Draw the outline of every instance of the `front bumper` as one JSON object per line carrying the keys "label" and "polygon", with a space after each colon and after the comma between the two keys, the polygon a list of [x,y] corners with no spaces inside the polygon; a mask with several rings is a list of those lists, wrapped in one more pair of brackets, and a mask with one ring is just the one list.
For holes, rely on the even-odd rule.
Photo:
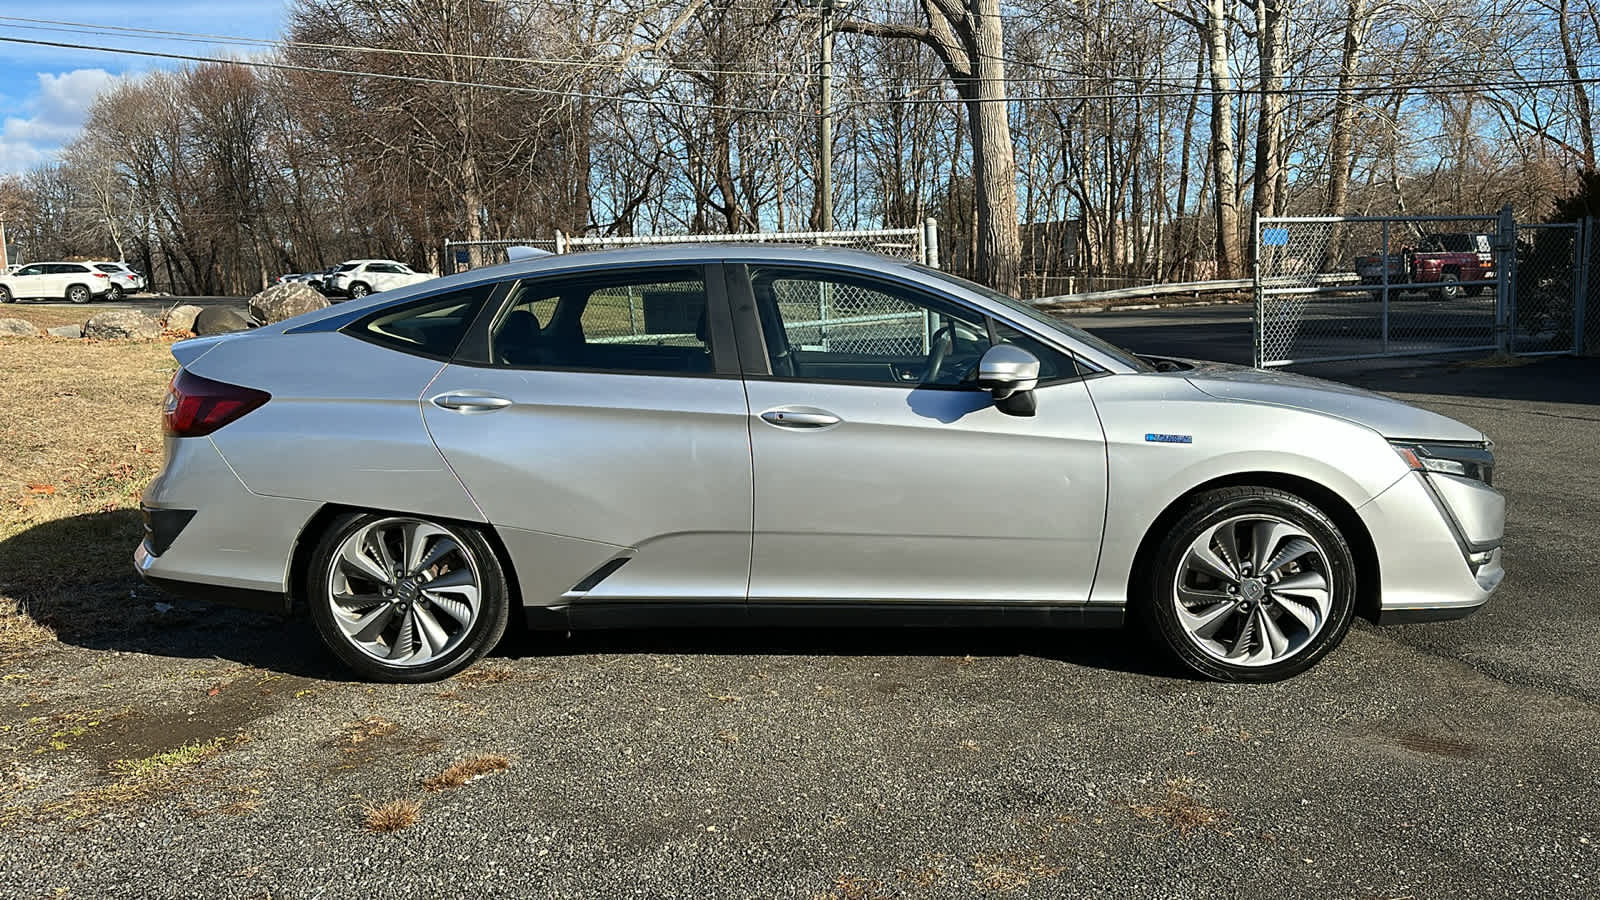
{"label": "front bumper", "polygon": [[[1357,510],[1370,533],[1378,555],[1381,576],[1378,624],[1447,620],[1464,617],[1481,608],[1505,577],[1500,555],[1504,521],[1504,498],[1490,487],[1463,479],[1412,472]],[[1442,488],[1431,483],[1442,478],[1451,478]]]}

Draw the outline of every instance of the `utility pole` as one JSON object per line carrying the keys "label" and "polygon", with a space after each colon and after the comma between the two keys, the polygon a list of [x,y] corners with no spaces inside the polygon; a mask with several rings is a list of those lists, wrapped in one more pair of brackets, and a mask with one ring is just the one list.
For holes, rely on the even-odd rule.
{"label": "utility pole", "polygon": [[833,27],[833,0],[818,0],[821,14],[821,39],[819,76],[820,86],[819,146],[819,172],[818,183],[820,219],[820,230],[829,231],[834,229],[832,186],[832,151],[833,141],[832,118],[832,63],[834,36]]}
{"label": "utility pole", "polygon": [[6,237],[6,231],[5,227],[6,221],[3,215],[0,215],[0,274],[4,274],[6,269],[9,265]]}

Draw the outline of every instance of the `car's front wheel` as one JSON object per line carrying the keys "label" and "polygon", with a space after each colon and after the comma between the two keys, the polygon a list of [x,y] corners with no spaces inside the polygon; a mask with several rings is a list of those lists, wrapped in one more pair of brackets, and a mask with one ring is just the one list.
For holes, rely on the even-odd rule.
{"label": "car's front wheel", "polygon": [[1292,676],[1312,666],[1342,641],[1352,622],[1356,593],[1356,568],[1350,546],[1336,524],[1318,507],[1288,492],[1266,487],[1233,487],[1208,491],[1195,498],[1158,547],[1142,614],[1152,633],[1180,663],[1197,674],[1224,681],[1269,682]]}
{"label": "car's front wheel", "polygon": [[8,287],[0,285],[0,303],[12,303],[15,299]]}
{"label": "car's front wheel", "polygon": [[353,513],[334,522],[319,545],[311,567],[307,593],[313,619],[324,642],[339,659],[368,679],[397,682],[423,682],[445,678],[469,666],[498,644],[507,626],[509,607],[508,583],[494,550],[477,529],[407,516]]}

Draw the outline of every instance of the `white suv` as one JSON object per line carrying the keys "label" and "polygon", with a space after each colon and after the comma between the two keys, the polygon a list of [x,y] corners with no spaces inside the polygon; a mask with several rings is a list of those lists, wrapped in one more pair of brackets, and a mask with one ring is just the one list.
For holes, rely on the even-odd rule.
{"label": "white suv", "polygon": [[77,304],[88,303],[92,298],[109,294],[112,285],[111,276],[82,262],[44,262],[24,265],[13,274],[0,276],[0,302],[7,303],[26,298],[49,299],[65,299]]}
{"label": "white suv", "polygon": [[342,264],[335,273],[325,280],[325,292],[335,295],[345,294],[351,298],[360,298],[372,293],[413,284],[432,279],[433,274],[416,272],[405,264],[391,260],[350,260]]}
{"label": "white suv", "polygon": [[145,277],[128,267],[125,262],[109,261],[92,261],[87,264],[98,271],[106,273],[112,285],[107,294],[107,299],[113,301],[121,300],[125,295],[139,293],[147,287]]}

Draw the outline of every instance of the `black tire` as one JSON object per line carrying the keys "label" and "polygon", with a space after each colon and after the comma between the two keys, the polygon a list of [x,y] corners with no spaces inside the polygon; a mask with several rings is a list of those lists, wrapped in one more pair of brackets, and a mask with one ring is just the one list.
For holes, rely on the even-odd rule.
{"label": "black tire", "polygon": [[1459,276],[1455,273],[1446,273],[1440,276],[1439,282],[1440,286],[1436,289],[1438,294],[1442,299],[1452,301],[1463,297],[1463,289],[1459,283]]}
{"label": "black tire", "polygon": [[[1231,487],[1208,491],[1195,497],[1158,546],[1142,586],[1136,618],[1143,622],[1153,638],[1183,667],[1200,676],[1220,681],[1261,683],[1282,680],[1310,668],[1342,641],[1352,623],[1357,593],[1355,562],[1350,547],[1336,524],[1325,513],[1301,497],[1270,487]],[[1325,580],[1330,583],[1329,608],[1315,632],[1309,631],[1302,645],[1284,659],[1261,665],[1231,664],[1203,648],[1180,623],[1176,600],[1179,569],[1188,556],[1190,546],[1212,528],[1238,517],[1263,516],[1301,529],[1314,540],[1326,562]],[[1290,622],[1286,612],[1279,612],[1277,622]]]}
{"label": "black tire", "polygon": [[79,284],[75,284],[68,287],[66,294],[66,298],[69,302],[80,305],[89,303],[92,298],[92,294],[87,286]]}
{"label": "black tire", "polygon": [[0,285],[0,303],[11,303],[15,302],[15,299],[8,287]]}
{"label": "black tire", "polygon": [[[495,647],[504,635],[509,618],[510,590],[498,555],[483,534],[474,527],[432,520],[419,516],[396,516],[364,513],[345,515],[333,521],[320,540],[309,571],[305,591],[313,621],[325,645],[341,661],[365,679],[384,682],[419,683],[443,680],[467,668]],[[472,558],[478,580],[479,612],[457,644],[424,664],[403,666],[384,663],[355,646],[336,622],[329,593],[330,575],[335,553],[344,541],[368,525],[394,519],[410,519],[445,529]]]}
{"label": "black tire", "polygon": [[125,293],[122,287],[116,284],[112,284],[106,294],[106,299],[111,302],[119,302],[124,299]]}
{"label": "black tire", "polygon": [[360,282],[356,282],[351,284],[348,290],[350,298],[355,299],[360,299],[372,293],[370,287],[364,283]]}

